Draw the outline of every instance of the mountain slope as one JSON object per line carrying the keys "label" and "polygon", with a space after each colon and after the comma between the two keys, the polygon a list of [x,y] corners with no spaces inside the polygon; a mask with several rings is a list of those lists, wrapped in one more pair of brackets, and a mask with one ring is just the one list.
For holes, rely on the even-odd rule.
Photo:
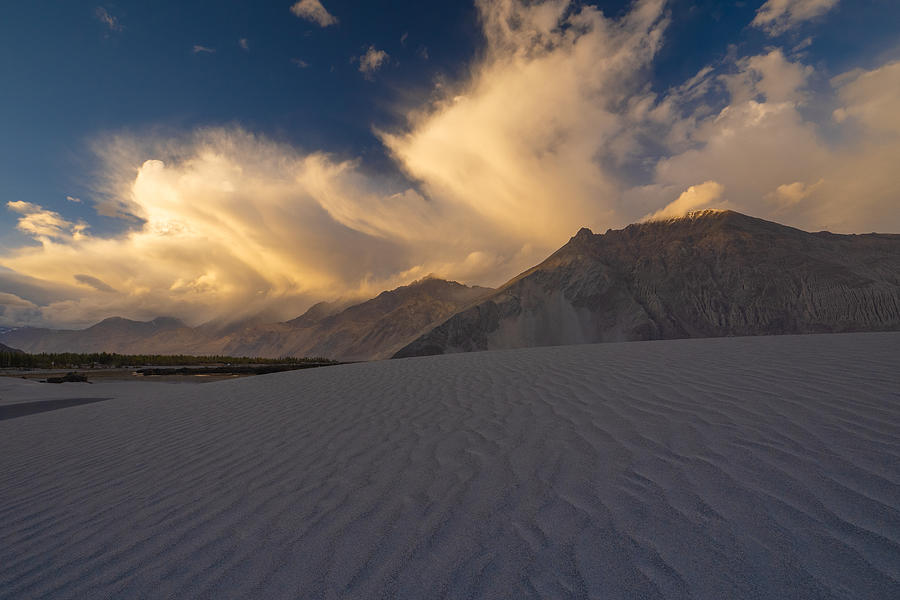
{"label": "mountain slope", "polygon": [[544,262],[518,276],[481,301],[453,317],[396,353],[397,357],[479,350],[596,342],[743,335],[889,330],[900,329],[900,234],[843,235],[811,233],[729,211],[700,211],[677,219],[637,224],[597,236],[585,228]]}
{"label": "mountain slope", "polygon": [[19,354],[23,353],[23,351],[18,349],[7,346],[3,344],[0,344],[0,352],[3,352]]}
{"label": "mountain slope", "polygon": [[454,282],[433,278],[428,278],[380,294],[374,298],[332,314],[317,304],[298,319],[261,328],[251,328],[232,336],[222,348],[222,352],[229,354],[242,350],[244,354],[271,356],[325,356],[342,360],[370,360],[390,357],[398,350],[423,333],[474,301],[493,291],[487,288],[470,287]]}
{"label": "mountain slope", "polygon": [[145,323],[116,317],[110,318],[84,330],[58,330],[34,328],[19,328],[0,334],[1,341],[31,352],[115,352],[125,354],[194,354],[279,357],[284,356],[324,356],[341,360],[364,360],[387,358],[417,337],[492,290],[433,278],[427,278],[382,294],[373,299],[354,305],[346,300],[316,304],[298,318],[282,323],[250,323],[236,328],[213,322],[192,328],[175,319],[159,318]]}

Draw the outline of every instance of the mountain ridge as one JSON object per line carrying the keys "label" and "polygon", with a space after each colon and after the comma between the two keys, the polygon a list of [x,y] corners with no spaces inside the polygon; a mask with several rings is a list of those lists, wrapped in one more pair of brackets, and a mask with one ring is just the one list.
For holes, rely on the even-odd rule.
{"label": "mountain ridge", "polygon": [[174,317],[158,317],[150,321],[137,321],[120,317],[109,317],[85,329],[72,330],[22,327],[0,333],[0,340],[22,347],[29,352],[114,352],[124,354],[190,354],[280,357],[285,356],[325,356],[342,360],[367,360],[375,358],[388,358],[399,349],[473,300],[492,290],[433,277],[428,277],[380,294],[371,299],[355,303],[347,299],[316,303],[300,316],[285,322],[267,323],[252,322],[230,326],[219,323],[205,323],[192,328]]}
{"label": "mountain ridge", "polygon": [[900,235],[814,233],[726,210],[693,212],[679,218],[647,221],[597,235],[585,227],[544,261],[510,280],[477,304],[457,314],[398,352],[395,357],[479,350],[611,341],[842,331],[870,331],[900,328]]}

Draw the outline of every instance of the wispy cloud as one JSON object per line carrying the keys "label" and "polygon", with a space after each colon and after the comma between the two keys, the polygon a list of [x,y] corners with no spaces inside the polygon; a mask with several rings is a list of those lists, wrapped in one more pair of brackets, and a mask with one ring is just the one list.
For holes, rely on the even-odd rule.
{"label": "wispy cloud", "polygon": [[304,69],[308,67],[309,67],[309,63],[306,61],[302,59],[298,58],[293,58],[292,57],[291,62],[299,68]]}
{"label": "wispy cloud", "polygon": [[247,38],[240,38],[238,41],[238,46],[239,44],[240,48],[246,51],[249,51],[249,43]]}
{"label": "wispy cloud", "polygon": [[75,274],[73,277],[77,282],[91,287],[100,292],[113,293],[117,291],[100,279],[86,274]]}
{"label": "wispy cloud", "polygon": [[368,78],[372,78],[373,74],[383,66],[389,58],[387,52],[377,49],[373,46],[369,46],[366,52],[358,58],[359,64],[358,69]]}
{"label": "wispy cloud", "polygon": [[74,223],[65,219],[57,212],[45,209],[39,205],[23,201],[11,201],[6,203],[8,209],[21,215],[18,220],[17,228],[21,231],[44,243],[48,243],[52,240],[82,239],[88,226],[84,223]]}
{"label": "wispy cloud", "polygon": [[192,49],[193,53],[197,54],[200,53],[206,53],[211,54],[217,51],[213,48],[197,44],[195,44]]}
{"label": "wispy cloud", "polygon": [[837,5],[840,0],[767,0],[757,12],[752,24],[773,36],[779,35],[803,22],[810,20],[825,14]]}
{"label": "wispy cloud", "polygon": [[300,0],[291,6],[291,12],[296,16],[317,24],[322,27],[326,27],[331,25],[335,25],[339,22],[336,17],[329,13],[319,0]]}
{"label": "wispy cloud", "polygon": [[82,201],[80,198],[67,195],[66,198],[67,201],[75,203],[81,203]]}
{"label": "wispy cloud", "polygon": [[97,6],[94,12],[95,18],[105,25],[110,31],[119,32],[123,30],[123,27],[118,19],[114,16],[103,6]]}

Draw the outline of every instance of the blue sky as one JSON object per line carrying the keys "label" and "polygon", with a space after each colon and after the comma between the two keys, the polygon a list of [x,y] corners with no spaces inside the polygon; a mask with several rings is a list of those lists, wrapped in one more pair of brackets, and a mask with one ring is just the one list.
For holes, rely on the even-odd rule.
{"label": "blue sky", "polygon": [[[195,322],[213,306],[247,306],[286,317],[321,297],[373,292],[431,272],[484,284],[497,284],[565,242],[578,226],[615,227],[690,202],[715,203],[811,229],[857,230],[896,225],[896,181],[880,166],[896,150],[889,98],[899,52],[900,6],[891,0],[781,0],[734,2],[703,0],[520,3],[515,0],[440,3],[315,0],[270,2],[53,2],[37,0],[6,6],[0,25],[0,290],[0,323],[85,324],[110,312],[140,318],[173,313]],[[143,282],[106,255],[133,256],[141,235],[170,236],[175,230],[228,246],[246,244],[255,261],[218,262],[211,256]],[[260,240],[278,239],[277,224],[292,220],[298,234],[323,249],[325,271],[286,258]],[[766,144],[797,145],[797,166],[759,187],[737,167],[744,160],[765,164]],[[863,155],[878,197],[849,210],[850,194],[873,195],[836,178],[833,162]],[[235,205],[203,187],[227,162],[229,198],[246,198]],[[726,118],[745,117],[730,128],[749,127],[746,144],[722,145]],[[236,206],[228,232],[203,220]],[[529,169],[529,160],[550,152],[553,158]],[[772,121],[772,134],[760,129],[763,117]],[[292,251],[313,252],[310,242]],[[158,248],[161,262],[173,252]]]}

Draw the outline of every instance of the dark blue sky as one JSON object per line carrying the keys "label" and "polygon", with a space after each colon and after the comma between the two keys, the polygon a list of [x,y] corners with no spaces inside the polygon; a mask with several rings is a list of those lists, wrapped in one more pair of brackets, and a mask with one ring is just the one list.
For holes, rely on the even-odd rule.
{"label": "dark blue sky", "polygon": [[[175,134],[205,125],[235,124],[306,150],[321,150],[362,159],[365,168],[385,170],[392,168],[371,128],[396,128],[405,109],[420,103],[431,92],[436,76],[459,81],[483,43],[474,6],[468,2],[432,2],[324,0],[326,8],[340,23],[323,28],[290,13],[290,0],[259,2],[228,0],[177,2],[32,1],[7,4],[0,27],[0,201],[28,201],[76,218],[90,212],[94,162],[90,143],[108,133],[156,130]],[[763,31],[748,26],[762,1],[673,0],[669,5],[670,20],[665,43],[654,65],[652,85],[661,90],[684,81],[701,67],[725,57],[734,46],[744,55],[773,43]],[[896,50],[900,5],[890,0],[845,1],[816,24],[808,62],[827,75],[853,67],[866,67]],[[370,45],[389,53],[390,59],[370,80],[362,76],[355,61]],[[0,221],[0,246],[12,247],[27,240],[14,231],[15,219],[7,212]],[[598,3],[609,16],[622,13],[631,3],[619,1]],[[804,40],[812,26],[791,30],[783,39]],[[67,194],[87,200],[81,206],[65,202]],[[103,233],[103,221],[93,218],[93,231]],[[102,10],[116,22],[103,23]],[[215,51],[194,52],[195,44]]]}

